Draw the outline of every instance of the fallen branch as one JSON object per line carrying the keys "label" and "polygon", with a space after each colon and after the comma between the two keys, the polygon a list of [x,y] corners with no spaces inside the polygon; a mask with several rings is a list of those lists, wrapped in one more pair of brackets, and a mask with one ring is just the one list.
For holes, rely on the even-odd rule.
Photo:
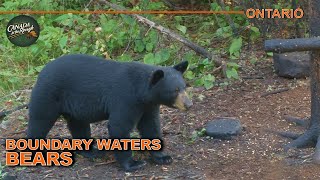
{"label": "fallen branch", "polygon": [[5,111],[0,112],[0,120],[9,114],[16,111],[21,109],[29,107],[28,106],[28,104],[23,104],[25,105],[21,105],[11,110]]}
{"label": "fallen branch", "polygon": [[284,89],[279,89],[274,91],[268,92],[265,93],[260,96],[261,97],[266,97],[266,96],[279,93],[284,92],[289,90],[289,88],[282,88]]}
{"label": "fallen branch", "polygon": [[312,38],[306,38],[286,39],[278,39],[266,40],[265,43],[265,51],[269,52],[268,51],[280,53],[288,52],[303,51],[319,50],[320,48],[320,38],[318,37],[314,37]]}
{"label": "fallen branch", "polygon": [[[196,52],[208,59],[214,61],[215,65],[216,66],[218,67],[224,64],[220,61],[216,59],[213,59],[213,55],[206,50],[202,47],[175,33],[164,27],[160,25],[158,25],[154,22],[146,18],[136,14],[130,14],[128,15],[132,16],[138,20],[138,21],[148,25],[152,28],[156,29],[162,33],[167,35],[175,39],[184,44]],[[122,7],[104,0],[100,0],[99,2],[100,2],[107,5],[116,10],[126,10],[126,9]]]}

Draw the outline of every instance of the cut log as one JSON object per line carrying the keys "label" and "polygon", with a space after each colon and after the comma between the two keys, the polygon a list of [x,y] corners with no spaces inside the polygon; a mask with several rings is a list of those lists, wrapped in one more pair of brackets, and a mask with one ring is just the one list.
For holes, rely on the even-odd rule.
{"label": "cut log", "polygon": [[300,51],[304,51],[319,50],[320,48],[320,39],[319,37],[316,37],[312,38],[307,38],[287,39],[280,39],[266,40],[265,43],[265,51],[268,51],[280,53],[289,52]]}

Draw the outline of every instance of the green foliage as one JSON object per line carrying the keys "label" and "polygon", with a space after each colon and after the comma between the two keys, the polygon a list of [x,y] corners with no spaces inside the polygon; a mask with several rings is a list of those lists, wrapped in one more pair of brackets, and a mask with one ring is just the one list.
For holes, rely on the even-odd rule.
{"label": "green foliage", "polygon": [[202,130],[195,131],[197,130],[193,131],[193,132],[191,137],[189,143],[192,143],[196,141],[199,137],[203,137],[204,136],[206,132],[205,128],[200,129]]}
{"label": "green foliage", "polygon": [[190,67],[185,74],[185,78],[188,80],[193,81],[195,86],[203,86],[207,89],[209,89],[213,87],[215,81],[215,77],[211,74],[209,73],[212,68],[213,70],[214,65],[212,62],[207,59],[207,58],[199,62],[199,60],[195,61],[193,61],[192,57],[192,53],[188,53],[190,54],[186,54],[185,59],[189,60],[190,64],[189,67]]}
{"label": "green foliage", "polygon": [[[122,61],[140,60],[147,64],[160,65],[171,65],[180,62],[180,55],[184,50],[183,46],[152,28],[143,26],[129,15],[93,15],[63,14],[55,15],[46,14],[42,15],[32,15],[38,22],[41,30],[39,38],[34,45],[27,47],[17,47],[10,43],[4,33],[0,33],[0,38],[3,40],[0,46],[0,97],[10,92],[26,86],[31,86],[35,81],[38,74],[49,61],[64,54],[75,53],[91,54],[109,59],[110,58]],[[197,15],[165,16],[167,15],[144,15],[153,21],[171,29],[177,33],[207,48],[213,44],[213,38],[223,38],[226,43],[222,43],[221,49],[227,50],[231,59],[235,59],[227,67],[227,77],[233,79],[238,79],[236,60],[240,56],[241,48],[248,38],[242,34],[238,37],[233,37],[232,30],[224,15],[201,16]],[[2,0],[0,7],[3,11],[24,9],[33,10],[68,10],[101,9],[105,7],[93,5],[86,8],[88,1],[82,0],[67,1],[49,0],[44,1],[40,0]],[[202,58],[191,50],[182,55],[184,59],[188,60],[190,65],[185,75],[186,79],[192,84],[196,86],[204,86],[207,90],[214,86],[216,77],[211,73],[215,66],[213,62]],[[113,0],[111,2],[128,7],[128,5],[133,6],[131,10],[165,10],[166,8],[162,1],[152,2],[148,0],[140,0],[136,5],[128,0],[123,1]],[[254,40],[260,37],[260,32],[256,27],[250,26],[246,18],[240,15],[232,15],[231,17],[234,22],[237,30],[248,26],[250,31],[250,39]],[[16,15],[0,15],[0,24],[5,27],[10,19]],[[221,10],[221,7],[214,1],[211,5],[211,10]],[[231,9],[228,5],[226,8]]]}
{"label": "green foliage", "polygon": [[233,62],[229,62],[228,64],[227,62],[227,70],[226,72],[227,78],[232,79],[230,78],[239,79],[238,73],[237,71],[239,67],[239,65]]}
{"label": "green foliage", "polygon": [[240,37],[238,38],[233,39],[229,49],[229,52],[232,59],[236,59],[239,58],[242,45],[242,38]]}
{"label": "green foliage", "polygon": [[175,27],[184,34],[186,34],[187,28],[186,27],[179,24]]}
{"label": "green foliage", "polygon": [[169,60],[170,56],[170,51],[167,49],[163,49],[158,52],[154,53],[149,53],[145,55],[144,59],[144,63],[154,65],[160,65]]}
{"label": "green foliage", "polygon": [[[239,79],[237,71],[238,67],[235,60],[239,59],[243,45],[245,40],[248,40],[252,42],[256,40],[260,37],[260,32],[258,28],[251,25],[246,17],[242,15],[234,14],[230,16],[233,23],[233,27],[227,20],[225,15],[214,15],[216,23],[218,26],[214,34],[215,37],[223,39],[228,43],[224,45],[230,57],[233,61],[232,63],[228,63],[226,72],[227,78]],[[218,11],[222,10],[221,6],[218,3],[214,2],[211,5],[211,10]],[[231,10],[229,9],[238,10],[243,8],[236,6],[234,7],[226,6],[226,10]],[[235,36],[234,31],[238,32],[238,36]]]}

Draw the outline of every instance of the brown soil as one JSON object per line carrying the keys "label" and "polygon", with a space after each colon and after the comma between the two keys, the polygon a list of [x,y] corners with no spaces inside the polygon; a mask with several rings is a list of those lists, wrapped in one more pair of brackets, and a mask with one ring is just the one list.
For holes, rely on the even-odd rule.
{"label": "brown soil", "polygon": [[[243,79],[225,87],[217,86],[208,91],[204,91],[200,89],[193,89],[193,96],[194,106],[188,113],[162,107],[162,123],[167,152],[173,156],[174,160],[173,165],[161,166],[150,163],[142,170],[132,173],[126,173],[120,170],[118,164],[113,162],[111,153],[110,158],[93,161],[78,156],[76,163],[71,167],[6,167],[2,173],[7,172],[10,176],[15,176],[19,179],[150,179],[254,179],[320,179],[319,166],[312,163],[311,158],[314,149],[294,150],[284,154],[283,146],[291,141],[278,136],[270,131],[288,131],[303,132],[303,128],[287,123],[284,119],[285,115],[300,117],[307,117],[310,113],[310,103],[309,80],[290,80],[278,77],[273,73],[272,60],[260,60],[256,65],[245,64],[241,72],[241,77],[263,77],[263,79]],[[244,129],[242,134],[230,140],[219,140],[206,137],[199,137],[194,142],[190,142],[193,131],[202,129],[208,121],[212,120],[217,117],[235,117],[240,119]],[[27,118],[27,109],[14,113],[7,117],[7,129],[0,129],[2,138],[15,138],[24,137]],[[49,137],[57,137],[70,138],[69,133],[64,122],[60,120],[51,131]],[[106,122],[102,122],[92,125],[93,136],[97,138],[107,137]],[[276,94],[260,97],[263,93],[287,87],[291,90]],[[135,153],[135,157],[147,159],[144,153]],[[2,153],[1,161],[4,165],[4,145],[0,149]]]}

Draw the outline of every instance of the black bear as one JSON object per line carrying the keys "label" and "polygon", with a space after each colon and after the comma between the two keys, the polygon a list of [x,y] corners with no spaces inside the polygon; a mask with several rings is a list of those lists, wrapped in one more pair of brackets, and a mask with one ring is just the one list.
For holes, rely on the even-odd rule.
{"label": "black bear", "polygon": [[[161,132],[159,116],[159,108],[161,104],[171,107],[186,110],[193,106],[185,91],[186,85],[182,75],[187,68],[188,62],[184,61],[172,67],[153,66],[135,62],[118,62],[87,55],[79,55],[67,55],[57,58],[46,65],[39,75],[36,83],[32,91],[29,107],[29,119],[27,137],[31,139],[40,138],[45,138],[57,119],[62,115],[66,120],[70,131],[73,138],[82,139],[87,139],[91,138],[90,123],[109,119],[108,126],[108,130],[111,138],[130,138],[130,133],[133,128],[137,127],[142,138],[154,139],[156,138],[161,139]],[[132,171],[140,168],[145,165],[145,161],[137,161],[133,160],[131,151],[119,151],[115,153],[116,159],[126,171]],[[172,158],[161,151],[150,151],[151,156],[154,161],[159,164],[171,164]]]}

